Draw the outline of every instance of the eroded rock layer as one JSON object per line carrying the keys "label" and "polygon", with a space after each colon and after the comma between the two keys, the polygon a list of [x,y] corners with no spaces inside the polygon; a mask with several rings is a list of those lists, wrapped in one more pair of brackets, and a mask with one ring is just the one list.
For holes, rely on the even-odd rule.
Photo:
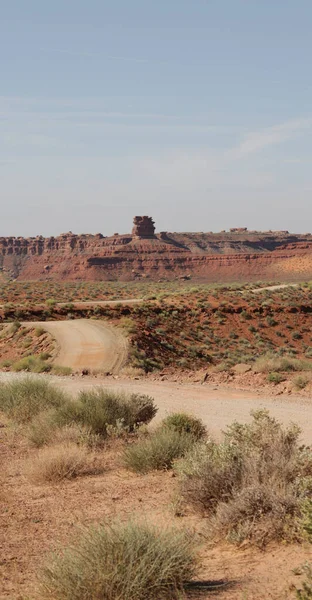
{"label": "eroded rock layer", "polygon": [[296,235],[284,231],[274,232],[249,231],[244,228],[232,229],[228,232],[212,233],[175,233],[163,232],[156,234],[153,220],[149,217],[135,217],[132,233],[128,235],[115,234],[110,237],[105,237],[101,234],[89,235],[77,235],[70,232],[56,237],[44,238],[40,236],[33,238],[0,237],[0,269],[12,277],[16,277],[22,280],[133,280],[144,278],[155,280],[165,279],[188,278],[210,281],[236,281],[268,278],[291,280],[295,279],[312,278],[312,237],[311,233]]}

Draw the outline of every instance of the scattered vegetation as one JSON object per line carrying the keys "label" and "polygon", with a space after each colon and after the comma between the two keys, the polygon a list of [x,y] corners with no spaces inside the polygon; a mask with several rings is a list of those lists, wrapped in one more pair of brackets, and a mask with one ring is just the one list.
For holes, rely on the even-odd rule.
{"label": "scattered vegetation", "polygon": [[300,540],[303,536],[304,507],[306,499],[311,496],[312,454],[310,450],[299,445],[299,429],[295,426],[285,429],[265,411],[254,412],[252,423],[244,425],[235,423],[226,430],[224,442],[218,444],[211,440],[195,445],[185,457],[176,463],[176,470],[180,477],[181,492],[183,499],[209,518],[209,525],[215,535],[237,543],[247,540],[262,547],[272,540]]}

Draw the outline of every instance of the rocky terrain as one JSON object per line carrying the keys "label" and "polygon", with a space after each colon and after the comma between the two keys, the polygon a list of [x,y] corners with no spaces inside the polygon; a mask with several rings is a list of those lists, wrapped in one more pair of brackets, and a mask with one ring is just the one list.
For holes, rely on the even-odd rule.
{"label": "rocky terrain", "polygon": [[128,281],[141,279],[160,280],[188,279],[212,281],[236,281],[266,279],[301,280],[312,276],[312,234],[291,234],[286,231],[271,231],[265,232],[249,231],[245,228],[236,228],[218,233],[173,233],[165,232],[155,233],[154,221],[149,216],[134,217],[134,224],[131,234],[121,235],[116,233],[112,236],[106,237],[99,233],[94,235],[86,234],[77,235],[71,232],[55,237],[45,238],[39,236],[32,238],[0,237],[0,272],[10,278],[17,278],[21,280],[53,280]]}

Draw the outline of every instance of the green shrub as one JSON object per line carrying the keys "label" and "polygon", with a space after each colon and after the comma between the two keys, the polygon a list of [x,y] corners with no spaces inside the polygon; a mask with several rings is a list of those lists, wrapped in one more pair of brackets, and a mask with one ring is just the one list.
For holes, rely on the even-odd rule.
{"label": "green shrub", "polygon": [[277,384],[280,383],[285,380],[285,378],[281,373],[275,372],[270,372],[267,377],[267,380],[271,383]]}
{"label": "green shrub", "polygon": [[146,395],[134,394],[128,395],[122,392],[116,392],[99,388],[94,390],[82,391],[80,392],[77,399],[59,408],[58,413],[58,419],[60,424],[67,424],[71,422],[80,423],[90,428],[93,433],[107,437],[107,426],[115,426],[119,423],[122,423],[124,430],[130,432],[134,431],[137,426],[143,423],[149,423],[155,415],[157,411],[152,398]]}
{"label": "green shrub", "polygon": [[38,357],[30,355],[19,360],[12,364],[12,370],[16,372],[26,371],[36,373],[42,373],[47,372],[51,370],[51,365],[45,362],[45,361]]}
{"label": "green shrub", "polygon": [[172,468],[174,460],[183,456],[190,448],[194,442],[194,438],[190,435],[186,433],[180,433],[174,429],[168,428],[160,427],[147,438],[140,441],[128,447],[123,454],[123,463],[125,467],[137,473],[146,473],[152,470],[162,470]]}
{"label": "green shrub", "polygon": [[75,543],[50,557],[41,573],[41,598],[60,600],[154,600],[180,599],[186,582],[193,578],[196,571],[195,548],[194,539],[189,533],[176,529],[159,530],[151,526],[143,524],[113,522],[108,525],[102,524],[84,530]]}
{"label": "green shrub", "polygon": [[21,423],[28,422],[37,414],[45,410],[53,408],[58,408],[66,404],[71,401],[66,394],[46,380],[37,378],[27,377],[22,379],[17,379],[8,383],[0,383],[0,409],[16,422]]}
{"label": "green shrub", "polygon": [[195,439],[200,439],[206,436],[207,432],[206,428],[203,423],[200,419],[186,413],[173,413],[165,418],[162,422],[162,426],[173,429],[180,433],[188,433],[192,435]]}

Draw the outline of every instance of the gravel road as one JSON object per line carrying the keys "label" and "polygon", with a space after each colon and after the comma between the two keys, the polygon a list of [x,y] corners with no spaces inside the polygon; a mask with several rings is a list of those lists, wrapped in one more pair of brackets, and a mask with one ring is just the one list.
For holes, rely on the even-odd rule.
{"label": "gravel road", "polygon": [[99,369],[113,373],[117,373],[124,363],[127,356],[127,340],[118,329],[108,325],[105,322],[88,319],[81,319],[77,320],[57,321],[50,321],[29,323],[25,323],[26,326],[38,326],[43,328],[50,333],[57,343],[59,349],[55,361],[57,365],[70,367],[74,370],[81,370],[85,368],[92,369]]}

